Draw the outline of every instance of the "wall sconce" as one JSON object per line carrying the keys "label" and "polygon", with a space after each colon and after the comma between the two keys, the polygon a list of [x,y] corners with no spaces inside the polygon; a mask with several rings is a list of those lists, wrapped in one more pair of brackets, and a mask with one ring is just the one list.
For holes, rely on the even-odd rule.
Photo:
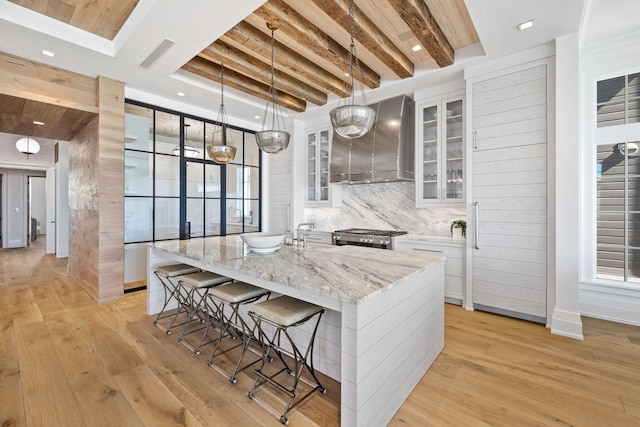
{"label": "wall sconce", "polygon": [[[623,156],[626,154],[629,157],[634,156],[638,154],[638,150],[639,148],[638,143],[632,142],[628,142],[630,143],[620,143],[616,146],[619,153]],[[628,153],[624,153],[627,151],[628,149]]]}

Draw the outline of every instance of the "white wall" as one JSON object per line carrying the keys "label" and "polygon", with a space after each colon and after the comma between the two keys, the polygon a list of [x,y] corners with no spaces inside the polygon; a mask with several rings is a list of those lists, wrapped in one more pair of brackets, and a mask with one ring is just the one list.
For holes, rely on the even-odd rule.
{"label": "white wall", "polygon": [[30,180],[30,218],[35,218],[40,226],[39,234],[46,234],[46,191],[45,187],[46,179],[45,177],[31,177]]}
{"label": "white wall", "polygon": [[59,258],[64,258],[69,256],[69,193],[68,189],[69,183],[68,177],[69,169],[69,146],[67,141],[60,141],[58,144],[58,156],[56,184],[56,256]]}
{"label": "white wall", "polygon": [[[595,209],[595,135],[596,87],[597,81],[613,77],[640,72],[640,31],[599,41],[583,48],[580,53],[580,67],[583,77],[580,121],[582,125],[582,150],[580,175],[582,186],[580,194],[580,243],[579,247],[580,265],[579,304],[581,313],[587,316],[640,326],[640,286],[630,283],[599,280],[595,279],[595,226],[596,222]],[[608,131],[614,131],[612,126]],[[638,138],[636,133],[632,138]]]}

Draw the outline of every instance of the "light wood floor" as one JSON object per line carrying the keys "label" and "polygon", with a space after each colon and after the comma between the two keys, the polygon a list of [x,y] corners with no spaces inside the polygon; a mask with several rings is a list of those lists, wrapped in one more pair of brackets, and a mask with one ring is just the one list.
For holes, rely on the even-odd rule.
{"label": "light wood floor", "polygon": [[[43,253],[44,238],[27,249],[0,249],[0,426],[277,426],[281,423],[245,395],[253,380],[243,373],[234,386],[206,365],[207,350],[199,358],[151,324],[153,319],[145,315],[146,291],[132,292],[117,302],[98,305],[67,276],[66,261]],[[556,336],[540,325],[446,305],[446,347],[389,425],[395,426],[640,426],[640,329],[584,317],[584,342]],[[314,396],[289,416],[292,426],[339,426],[338,385],[329,381],[329,394]]]}

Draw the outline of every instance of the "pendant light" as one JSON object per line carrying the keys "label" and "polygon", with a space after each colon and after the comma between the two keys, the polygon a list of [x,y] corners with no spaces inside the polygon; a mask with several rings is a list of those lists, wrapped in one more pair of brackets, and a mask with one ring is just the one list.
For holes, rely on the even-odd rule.
{"label": "pendant light", "polygon": [[[262,124],[262,130],[255,134],[256,140],[260,148],[267,153],[277,153],[287,148],[290,140],[290,135],[285,129],[284,122],[280,108],[276,103],[275,73],[274,62],[274,32],[278,27],[271,23],[267,23],[267,27],[271,30],[271,83],[270,98],[267,102]],[[269,111],[269,104],[271,104],[271,128],[267,130],[265,125]]]}
{"label": "pendant light", "polygon": [[[188,144],[188,140],[187,131],[189,126],[190,128],[190,124],[185,123],[184,125],[185,129],[185,137],[184,152],[184,156],[188,158],[197,158],[200,153],[197,149],[192,146]],[[175,155],[180,155],[180,148],[179,146],[173,149],[174,156]]]}
{"label": "pendant light", "polygon": [[35,139],[28,137],[25,138],[20,138],[16,143],[16,147],[18,151],[22,153],[27,155],[27,159],[32,154],[37,154],[40,150],[40,145]]}
{"label": "pendant light", "polygon": [[[351,94],[350,98],[345,98],[344,105],[340,105],[341,101],[337,107],[330,111],[330,115],[332,126],[335,132],[341,136],[347,138],[358,138],[369,132],[373,126],[376,116],[376,111],[367,105],[363,86],[361,85],[362,104],[356,104],[355,99],[353,64],[354,60],[359,74],[361,75],[358,59],[355,52],[354,31],[355,26],[354,21],[354,0],[352,0],[349,7],[349,14],[351,21],[351,42],[349,51],[347,81],[344,82],[348,90],[350,85]],[[346,103],[350,100],[350,104]]]}
{"label": "pendant light", "polygon": [[214,129],[211,142],[206,148],[209,155],[216,163],[227,163],[235,158],[237,148],[227,144],[227,137],[228,119],[224,103],[224,64],[221,64],[221,102],[217,119],[220,125]]}

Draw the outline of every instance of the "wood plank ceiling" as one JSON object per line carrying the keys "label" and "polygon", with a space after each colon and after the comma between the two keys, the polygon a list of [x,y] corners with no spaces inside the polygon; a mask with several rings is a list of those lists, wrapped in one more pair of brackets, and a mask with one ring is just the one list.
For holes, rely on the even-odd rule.
{"label": "wood plank ceiling", "polygon": [[[182,69],[219,83],[223,63],[226,85],[264,100],[270,98],[271,68],[271,33],[266,23],[275,24],[275,84],[278,91],[278,105],[296,112],[305,111],[308,104],[322,105],[327,103],[330,96],[347,97],[351,90],[345,83],[345,73],[348,69],[351,21],[349,15],[350,0],[269,0],[185,64]],[[393,81],[412,77],[416,68],[435,69],[453,64],[455,50],[478,42],[478,37],[463,0],[356,0],[354,10],[354,37],[361,73],[354,72],[354,77],[368,88],[377,88],[383,80]],[[9,0],[14,3],[111,40],[117,35],[139,0],[41,0]],[[38,136],[38,126],[30,124],[28,111],[42,110],[42,106],[2,99],[0,132]],[[75,114],[51,110],[61,128],[75,129],[87,119]],[[70,139],[65,137],[41,135],[58,139]]]}
{"label": "wood plank ceiling", "polygon": [[[306,110],[307,104],[324,105],[331,93],[343,98],[351,93],[344,76],[348,68],[351,22],[349,11],[350,0],[270,0],[263,5],[184,65],[183,69],[216,82],[220,82],[221,66],[225,68],[225,84],[236,89],[265,100],[270,97],[271,69],[271,34],[267,23],[276,25],[275,37],[275,85],[278,91],[278,105],[300,113]],[[396,80],[413,77],[416,65],[420,64],[427,68],[445,67],[454,63],[454,50],[479,42],[478,38],[463,0],[356,0],[354,8],[354,37],[361,73],[354,72],[354,77],[370,89],[379,87],[382,79]]]}

